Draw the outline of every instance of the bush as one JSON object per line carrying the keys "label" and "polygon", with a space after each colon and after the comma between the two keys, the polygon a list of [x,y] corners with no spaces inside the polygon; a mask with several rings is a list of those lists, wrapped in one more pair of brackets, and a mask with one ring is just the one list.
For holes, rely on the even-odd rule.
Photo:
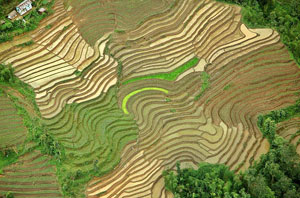
{"label": "bush", "polygon": [[218,164],[200,163],[198,169],[196,170],[190,168],[186,169],[181,169],[179,163],[177,163],[177,173],[175,176],[174,172],[168,171],[164,171],[165,185],[167,190],[173,192],[175,198],[195,198],[210,197],[241,198],[250,198],[250,194],[246,193],[239,178],[223,164]]}
{"label": "bush", "polygon": [[14,196],[12,192],[8,192],[5,194],[5,198],[14,198]]}
{"label": "bush", "polygon": [[257,124],[264,137],[267,138],[271,145],[272,146],[276,133],[276,124],[283,121],[287,120],[293,117],[298,116],[300,115],[300,100],[296,101],[296,104],[289,106],[285,108],[273,111],[265,115],[259,115],[258,118]]}
{"label": "bush", "polygon": [[8,65],[0,64],[0,82],[9,83],[14,83],[16,78],[14,74],[14,69],[10,66],[12,65]]}

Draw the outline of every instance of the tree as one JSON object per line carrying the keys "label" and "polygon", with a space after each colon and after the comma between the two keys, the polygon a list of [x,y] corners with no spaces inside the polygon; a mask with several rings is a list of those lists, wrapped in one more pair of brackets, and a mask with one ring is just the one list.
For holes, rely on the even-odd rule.
{"label": "tree", "polygon": [[8,192],[5,194],[5,198],[14,198],[14,196],[12,192]]}
{"label": "tree", "polygon": [[195,198],[225,197],[228,198],[250,198],[250,195],[242,188],[242,184],[237,176],[224,165],[222,164],[218,164],[200,163],[198,170],[190,169],[181,169],[179,163],[177,163],[177,174],[171,171],[164,171],[163,175],[165,179],[166,189],[174,193],[174,197]]}
{"label": "tree", "polygon": [[0,64],[0,82],[11,83],[13,83],[15,80],[16,79],[14,73],[14,69],[9,65],[7,66],[3,64]]}
{"label": "tree", "polygon": [[276,124],[274,120],[273,120],[269,117],[267,118],[263,121],[263,124],[261,128],[263,135],[263,136],[267,138],[272,145],[272,143],[275,137],[276,131]]}
{"label": "tree", "polygon": [[[300,190],[299,183],[300,185],[300,158],[296,151],[295,146],[289,143],[281,137],[276,135],[273,141],[273,146],[268,153],[261,156],[259,161],[255,163],[248,170],[241,174],[243,179],[242,179],[246,189],[250,192],[251,196],[255,198],[270,197],[285,197],[293,192],[299,192]],[[296,197],[300,197],[300,193]]]}

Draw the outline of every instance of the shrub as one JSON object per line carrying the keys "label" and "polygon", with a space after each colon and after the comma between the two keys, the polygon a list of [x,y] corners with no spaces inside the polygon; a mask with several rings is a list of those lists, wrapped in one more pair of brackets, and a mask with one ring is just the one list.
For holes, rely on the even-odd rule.
{"label": "shrub", "polygon": [[0,82],[9,83],[11,83],[15,82],[16,77],[15,77],[14,73],[14,69],[9,65],[0,64]]}

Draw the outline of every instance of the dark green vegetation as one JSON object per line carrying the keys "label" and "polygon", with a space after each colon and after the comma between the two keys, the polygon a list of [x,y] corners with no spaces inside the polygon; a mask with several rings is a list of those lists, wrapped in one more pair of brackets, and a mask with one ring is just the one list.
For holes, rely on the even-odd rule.
{"label": "dark green vegetation", "polygon": [[94,176],[100,176],[112,170],[120,162],[120,154],[123,148],[128,142],[136,139],[138,129],[131,116],[124,114],[117,104],[116,88],[111,88],[108,92],[95,99],[79,104],[74,103],[70,105],[66,105],[60,114],[49,120],[43,120],[46,127],[50,134],[56,138],[61,144],[65,150],[66,156],[58,166],[58,176],[60,180],[64,194],[69,197],[84,196],[84,185]]}
{"label": "dark green vegetation", "polygon": [[52,27],[51,23],[50,25],[49,23],[48,25],[44,27],[47,29],[51,29]]}
{"label": "dark green vegetation", "polygon": [[12,192],[8,192],[5,194],[5,198],[14,198],[14,196]]}
{"label": "dark green vegetation", "polygon": [[243,7],[242,13],[243,17],[243,22],[249,26],[253,28],[262,27],[270,27],[278,31],[280,34],[282,42],[286,45],[291,52],[298,65],[300,65],[300,4],[300,0],[220,0],[218,1],[230,3],[235,3]]}
{"label": "dark green vegetation", "polygon": [[223,89],[224,91],[229,90],[232,86],[231,82],[230,84],[227,84]]}
{"label": "dark green vegetation", "polygon": [[271,145],[272,146],[277,146],[274,143],[275,138],[276,134],[276,125],[280,122],[282,122],[292,118],[293,117],[299,117],[300,115],[300,100],[298,100],[295,104],[285,108],[278,110],[272,111],[269,113],[265,115],[259,115],[257,124],[263,134],[263,136],[267,138]]}
{"label": "dark green vegetation", "polygon": [[276,135],[274,139],[273,145],[270,150],[267,154],[261,156],[259,162],[255,162],[249,169],[244,172],[240,174],[244,185],[252,197],[258,197],[265,198],[263,197],[290,198],[296,198],[300,197],[300,158],[295,149],[295,146],[289,143],[281,137]]}
{"label": "dark green vegetation", "polygon": [[237,176],[224,165],[216,164],[201,163],[198,169],[196,170],[190,168],[186,169],[181,169],[179,163],[177,163],[177,173],[175,176],[174,172],[164,172],[164,174],[166,185],[166,189],[174,193],[175,198],[199,198],[224,197],[228,198],[232,197],[241,198],[250,198],[250,195],[246,193],[238,176]]}
{"label": "dark green vegetation", "polygon": [[19,47],[24,47],[29,46],[35,43],[33,42],[35,41],[31,40],[30,41],[17,45]]}
{"label": "dark green vegetation", "polygon": [[0,152],[0,174],[4,173],[3,172],[2,170],[3,168],[3,167],[7,166],[13,163],[18,159],[18,155],[12,150],[3,150],[1,151]]}
{"label": "dark green vegetation", "polygon": [[1,64],[0,65],[0,83],[14,83],[16,78],[16,76],[15,78],[13,71],[14,73],[13,67],[12,69],[11,65],[5,66],[7,65]]}
{"label": "dark green vegetation", "polygon": [[[22,34],[33,30],[37,28],[39,23],[43,19],[47,16],[53,13],[53,10],[50,10],[54,3],[54,0],[50,1],[44,0],[36,0],[32,5],[34,6],[32,10],[30,10],[27,14],[22,17],[26,21],[20,20],[16,20],[12,21],[8,19],[7,20],[7,15],[10,11],[14,10],[16,5],[17,5],[22,1],[11,1],[3,0],[1,4],[1,0],[0,2],[0,9],[1,11],[3,7],[3,9],[2,13],[0,10],[0,20],[4,20],[5,22],[4,24],[0,25],[0,43],[7,41],[12,40],[14,36]],[[48,11],[41,14],[38,13],[38,9],[42,7],[45,7]],[[11,2],[7,4],[6,2]]]}
{"label": "dark green vegetation", "polygon": [[73,73],[77,76],[82,76],[82,73],[84,72],[77,70]]}
{"label": "dark green vegetation", "polygon": [[196,57],[187,62],[181,66],[168,73],[163,73],[150,75],[133,78],[126,81],[121,84],[127,85],[126,84],[140,80],[151,79],[161,79],[171,81],[175,80],[178,76],[187,70],[197,65],[199,61],[200,60]]}
{"label": "dark green vegetation", "polygon": [[22,3],[22,0],[0,0],[0,18],[5,18],[9,12],[10,13],[21,1]]}
{"label": "dark green vegetation", "polygon": [[295,146],[291,144],[286,140],[276,134],[276,124],[284,121],[299,115],[300,111],[300,103],[298,100],[296,104],[276,111],[272,111],[268,114],[258,116],[258,125],[261,131],[270,143],[271,147],[268,153],[261,155],[259,161],[255,161],[246,171],[235,174],[224,165],[200,163],[198,170],[190,169],[180,169],[179,164],[177,167],[177,175],[170,171],[164,172],[167,189],[174,193],[175,197],[195,198],[200,197],[224,197],[228,198],[233,197],[270,198],[300,198],[300,156],[297,154]]}

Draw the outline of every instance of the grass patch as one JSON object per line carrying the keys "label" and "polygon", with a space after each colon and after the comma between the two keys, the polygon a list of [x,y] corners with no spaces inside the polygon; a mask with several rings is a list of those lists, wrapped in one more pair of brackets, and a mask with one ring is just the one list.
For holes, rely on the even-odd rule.
{"label": "grass patch", "polygon": [[224,86],[223,90],[225,91],[229,90],[232,86],[232,83],[227,84],[226,86]]}
{"label": "grass patch", "polygon": [[68,25],[63,27],[62,32],[65,32],[68,28],[72,26],[72,23]]}
{"label": "grass patch", "polygon": [[199,100],[199,99],[208,88],[209,88],[210,84],[209,80],[210,78],[209,74],[205,72],[202,72],[201,75],[201,81],[202,81],[200,93],[196,95],[194,99],[195,101]]}
{"label": "grass patch", "polygon": [[31,40],[30,41],[17,45],[17,47],[24,47],[29,46],[34,44],[34,42],[35,41]]}
{"label": "grass patch", "polygon": [[197,65],[199,61],[199,58],[195,57],[179,67],[172,71],[168,73],[163,73],[150,75],[133,78],[126,81],[121,84],[125,85],[127,85],[126,84],[141,80],[150,79],[161,79],[165,80],[172,81],[176,80],[177,77],[184,72],[189,69]]}
{"label": "grass patch", "polygon": [[52,24],[47,24],[49,25],[45,26],[45,29],[51,29],[52,28]]}
{"label": "grass patch", "polygon": [[270,113],[263,115],[259,115],[258,118],[257,124],[262,133],[265,138],[267,138],[271,145],[272,146],[275,139],[276,133],[276,124],[290,119],[296,117],[300,117],[300,98],[296,103],[296,104],[278,110],[272,111]]}
{"label": "grass patch", "polygon": [[166,102],[170,102],[173,101],[169,98],[166,98],[165,100]]}
{"label": "grass patch", "polygon": [[117,33],[121,34],[125,33],[125,30],[117,29],[115,29],[114,32]]}
{"label": "grass patch", "polygon": [[15,151],[11,150],[2,150],[4,151],[0,151],[0,174],[4,173],[2,171],[2,169],[5,167],[11,164],[16,162],[18,158],[18,154]]}
{"label": "grass patch", "polygon": [[121,61],[119,60],[118,59],[117,73],[118,78],[119,80],[122,76],[123,66]]}
{"label": "grass patch", "polygon": [[175,113],[176,111],[176,109],[170,109],[170,112]]}
{"label": "grass patch", "polygon": [[78,70],[77,69],[74,73],[74,75],[78,77],[82,76],[83,72]]}
{"label": "grass patch", "polygon": [[129,113],[126,106],[129,99],[133,96],[141,92],[146,91],[152,90],[159,91],[163,92],[167,94],[168,92],[168,90],[162,88],[152,87],[147,87],[145,88],[139,89],[132,92],[126,96],[125,97],[122,102],[122,109],[125,114],[129,114]]}

